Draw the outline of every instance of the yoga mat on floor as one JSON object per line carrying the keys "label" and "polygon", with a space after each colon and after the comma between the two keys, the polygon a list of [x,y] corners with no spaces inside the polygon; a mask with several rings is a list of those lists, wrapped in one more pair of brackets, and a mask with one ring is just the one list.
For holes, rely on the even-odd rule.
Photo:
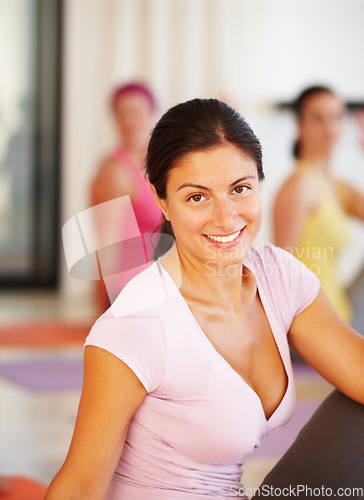
{"label": "yoga mat on floor", "polygon": [[297,362],[292,364],[294,379],[297,380],[307,379],[311,381],[313,377],[314,378],[322,379],[321,375],[318,374],[311,366],[304,362]]}
{"label": "yoga mat on floor", "polygon": [[73,359],[59,357],[35,358],[10,362],[0,362],[0,375],[31,390],[38,391],[55,391],[75,389],[79,389],[82,387],[83,375],[83,361],[82,357]]}
{"label": "yoga mat on floor", "polygon": [[7,478],[9,485],[9,490],[6,492],[0,494],[1,500],[44,500],[45,495],[46,491],[46,487],[39,483],[25,477],[19,476],[12,476]]}
{"label": "yoga mat on floor", "polygon": [[34,347],[45,346],[54,346],[72,344],[83,344],[92,326],[92,321],[80,324],[61,321],[43,321],[37,322],[24,323],[13,325],[2,325],[0,328],[0,346],[16,347],[23,346],[30,346]]}

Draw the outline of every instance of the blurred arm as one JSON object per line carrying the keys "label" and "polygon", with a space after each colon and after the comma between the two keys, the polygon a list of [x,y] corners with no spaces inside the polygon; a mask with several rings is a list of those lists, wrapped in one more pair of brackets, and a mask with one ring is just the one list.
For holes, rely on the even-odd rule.
{"label": "blurred arm", "polygon": [[[100,168],[93,182],[91,189],[91,207],[128,194],[132,200],[135,189],[131,180],[119,162],[115,161],[106,161]],[[98,243],[99,248],[106,246],[103,242],[109,242],[109,235],[122,234],[122,214],[110,210],[107,217],[102,219],[95,217],[95,226]],[[103,313],[110,305],[109,297],[103,279],[95,281],[95,295],[98,315]]]}
{"label": "blurred arm", "polygon": [[293,322],[288,337],[289,343],[298,354],[309,363],[312,367],[341,392],[358,402],[364,405],[364,338],[343,321],[336,313],[332,307],[324,292],[321,289],[315,301],[296,317]]}
{"label": "blurred arm", "polygon": [[[358,218],[364,222],[364,195],[359,191],[353,187],[343,182],[338,182],[338,193],[343,207],[346,212],[350,215]],[[364,153],[364,107],[363,109],[358,110],[356,114],[359,131],[359,141],[361,148]]]}
{"label": "blurred arm", "polygon": [[339,198],[342,206],[344,210],[348,215],[356,217],[364,222],[364,195],[360,191],[346,183],[341,181],[337,181],[336,185]]}
{"label": "blurred arm", "polygon": [[297,245],[304,221],[310,213],[318,207],[319,202],[310,181],[306,176],[299,174],[293,174],[288,179],[280,190],[276,198],[273,211],[273,219],[274,241],[275,245],[288,250],[292,252],[293,248]]}
{"label": "blurred arm", "polygon": [[129,367],[116,357],[105,350],[92,346],[86,346],[84,362],[84,380],[75,429],[68,455],[63,466],[53,480],[46,494],[46,500],[99,500],[105,497],[111,478],[121,454],[130,421],[147,394],[145,389],[139,380]]}

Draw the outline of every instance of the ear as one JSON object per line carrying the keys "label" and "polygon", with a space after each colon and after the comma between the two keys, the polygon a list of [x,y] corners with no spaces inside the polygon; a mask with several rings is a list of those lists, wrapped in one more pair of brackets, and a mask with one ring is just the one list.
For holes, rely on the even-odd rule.
{"label": "ear", "polygon": [[155,201],[158,207],[159,207],[163,214],[166,220],[170,220],[168,216],[168,212],[166,200],[159,197],[156,191],[155,186],[151,184],[151,187],[154,195]]}

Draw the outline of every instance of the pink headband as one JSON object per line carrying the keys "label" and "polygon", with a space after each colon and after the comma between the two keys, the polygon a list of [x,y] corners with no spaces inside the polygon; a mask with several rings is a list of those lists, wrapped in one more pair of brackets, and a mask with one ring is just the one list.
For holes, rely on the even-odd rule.
{"label": "pink headband", "polygon": [[152,110],[154,111],[156,107],[155,99],[152,93],[147,86],[141,83],[137,82],[129,82],[131,83],[116,88],[113,93],[111,97],[111,106],[113,111],[115,111],[117,102],[119,98],[129,93],[137,93],[142,95],[146,97],[150,105]]}

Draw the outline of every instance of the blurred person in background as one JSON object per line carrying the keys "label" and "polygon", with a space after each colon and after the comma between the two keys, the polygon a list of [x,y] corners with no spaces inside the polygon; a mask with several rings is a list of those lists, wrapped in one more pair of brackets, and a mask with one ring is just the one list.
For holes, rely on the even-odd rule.
{"label": "blurred person in background", "polygon": [[[159,226],[162,218],[160,210],[156,205],[150,185],[145,178],[144,165],[147,143],[152,126],[156,106],[155,99],[150,89],[145,85],[139,82],[132,82],[115,89],[111,97],[111,106],[118,134],[119,144],[101,165],[93,181],[91,189],[91,206],[97,205],[122,196],[129,195],[140,233],[154,233]],[[114,213],[110,210],[108,217],[96,222],[96,230],[101,249],[103,239],[107,240],[107,234],[119,234],[122,241],[122,234],[127,231],[127,227],[123,227],[122,213]],[[110,290],[105,287],[104,280],[97,280],[96,285],[96,298],[98,313],[103,313],[110,305]],[[122,255],[115,255],[114,260],[122,260]],[[115,296],[120,292],[114,284]],[[113,264],[117,267],[117,261]]]}
{"label": "blurred person in background", "polygon": [[[336,266],[337,257],[349,242],[349,216],[354,216],[364,221],[364,197],[362,193],[345,182],[335,178],[331,170],[331,161],[334,150],[341,136],[344,120],[345,106],[338,96],[329,88],[322,86],[312,86],[303,91],[295,101],[294,108],[298,125],[298,132],[293,151],[296,161],[294,170],[278,192],[275,202],[273,214],[274,240],[276,245],[290,251],[318,276],[323,288],[337,312],[345,321],[350,322],[352,315],[352,308]],[[358,120],[362,137],[361,144],[364,151],[364,120],[361,112]]]}

